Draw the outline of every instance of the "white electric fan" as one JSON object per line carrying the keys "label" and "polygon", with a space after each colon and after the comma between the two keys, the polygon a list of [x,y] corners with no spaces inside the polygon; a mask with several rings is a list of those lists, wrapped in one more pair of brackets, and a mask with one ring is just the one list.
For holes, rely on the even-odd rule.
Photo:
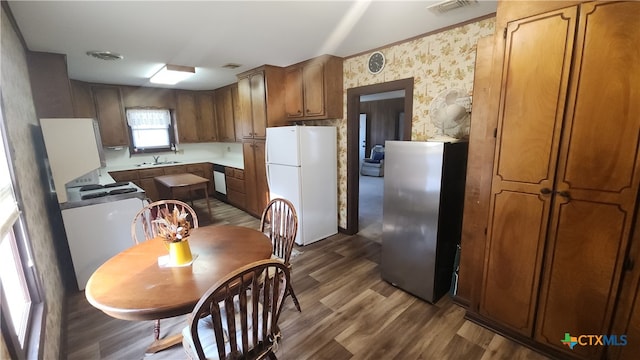
{"label": "white electric fan", "polygon": [[448,89],[438,94],[430,104],[429,113],[432,122],[436,127],[439,130],[435,138],[441,138],[445,139],[449,138],[460,139],[468,136],[470,125],[470,97],[467,91],[462,89]]}

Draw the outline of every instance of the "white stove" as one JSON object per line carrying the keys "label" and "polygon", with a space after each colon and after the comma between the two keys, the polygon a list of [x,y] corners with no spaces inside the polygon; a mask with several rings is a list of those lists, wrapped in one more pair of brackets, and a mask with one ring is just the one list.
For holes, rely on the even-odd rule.
{"label": "white stove", "polygon": [[137,198],[144,200],[146,197],[145,191],[133,183],[129,182],[115,182],[108,184],[94,184],[77,187],[67,188],[67,202],[60,204],[61,209],[65,209],[102,203],[121,200],[129,198]]}
{"label": "white stove", "polygon": [[131,182],[121,182],[102,185],[86,185],[81,187],[67,188],[67,197],[68,201],[60,204],[67,239],[79,290],[83,290],[90,277],[96,269],[109,259],[124,250],[134,245],[131,235],[131,225],[135,215],[142,209],[145,204],[146,193],[140,188]]}

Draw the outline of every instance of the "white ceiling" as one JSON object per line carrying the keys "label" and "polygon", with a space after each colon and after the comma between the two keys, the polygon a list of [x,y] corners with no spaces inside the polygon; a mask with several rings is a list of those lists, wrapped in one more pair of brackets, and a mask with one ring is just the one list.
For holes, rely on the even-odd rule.
{"label": "white ceiling", "polygon": [[[345,57],[365,52],[454,24],[495,12],[496,1],[481,0],[476,4],[441,14],[430,12],[427,7],[439,1],[363,1],[9,1],[9,5],[29,50],[66,54],[70,78],[85,81],[128,85],[149,86],[148,78],[166,63],[196,67],[196,75],[172,88],[199,90],[212,89],[236,82],[236,74],[264,64],[287,66],[325,53]],[[118,61],[103,61],[85,55],[89,50],[105,50],[122,54],[125,59]],[[238,69],[226,69],[221,67],[229,63],[242,64]]]}

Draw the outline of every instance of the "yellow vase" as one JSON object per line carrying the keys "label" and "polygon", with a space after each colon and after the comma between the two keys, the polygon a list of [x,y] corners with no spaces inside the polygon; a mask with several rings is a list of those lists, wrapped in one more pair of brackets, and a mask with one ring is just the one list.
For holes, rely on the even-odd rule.
{"label": "yellow vase", "polygon": [[192,261],[192,254],[190,250],[189,244],[187,239],[179,242],[173,242],[169,243],[169,247],[170,261],[172,265],[183,265],[188,263]]}

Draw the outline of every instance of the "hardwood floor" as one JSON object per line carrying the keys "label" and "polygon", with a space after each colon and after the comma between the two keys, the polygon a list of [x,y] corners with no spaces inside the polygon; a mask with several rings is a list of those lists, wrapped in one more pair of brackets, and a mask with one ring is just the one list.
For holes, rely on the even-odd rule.
{"label": "hardwood floor", "polygon": [[[545,359],[547,358],[464,319],[464,310],[456,305],[446,295],[434,306],[397,289],[379,278],[380,243],[359,235],[350,236],[339,234],[319,242],[294,249],[292,278],[294,287],[302,308],[302,313],[297,312],[291,300],[287,299],[280,323],[283,337],[276,354],[280,360],[325,359]],[[91,307],[81,291],[68,299],[66,354],[68,359],[185,359],[181,345],[150,356],[144,356],[144,351],[153,339],[153,322],[133,322],[114,319]],[[260,221],[243,212],[216,200],[212,200],[213,219],[201,223],[228,223],[257,228]],[[185,316],[162,320],[162,337],[179,332],[185,325]],[[200,218],[207,218],[206,203],[202,200],[194,202]]]}

